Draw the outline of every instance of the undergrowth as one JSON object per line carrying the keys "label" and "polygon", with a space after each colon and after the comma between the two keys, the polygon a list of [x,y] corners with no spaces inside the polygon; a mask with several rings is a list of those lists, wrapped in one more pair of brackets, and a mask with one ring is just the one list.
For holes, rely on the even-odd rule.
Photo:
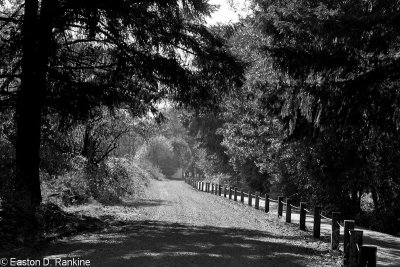
{"label": "undergrowth", "polygon": [[95,165],[87,163],[86,159],[82,157],[77,157],[73,159],[70,170],[61,175],[53,177],[45,173],[41,174],[43,201],[67,206],[87,203],[94,200],[104,204],[114,204],[119,202],[125,198],[136,198],[143,197],[145,189],[151,179],[159,179],[163,176],[157,167],[146,161],[139,161],[133,158],[110,158],[101,164]]}
{"label": "undergrowth", "polygon": [[37,210],[35,216],[26,215],[11,205],[6,205],[0,201],[0,249],[5,251],[27,245],[25,234],[31,230],[36,232],[39,230],[37,236],[33,237],[32,245],[47,240],[75,234],[86,231],[95,231],[105,227],[105,222],[96,218],[81,216],[65,212],[63,206],[77,205],[96,201],[103,204],[116,204],[125,199],[140,198],[144,196],[145,190],[151,179],[159,179],[163,176],[158,168],[145,161],[139,161],[132,158],[110,158],[98,165],[90,165],[84,157],[75,157],[70,162],[70,169],[56,176],[41,172],[41,182],[43,203]]}

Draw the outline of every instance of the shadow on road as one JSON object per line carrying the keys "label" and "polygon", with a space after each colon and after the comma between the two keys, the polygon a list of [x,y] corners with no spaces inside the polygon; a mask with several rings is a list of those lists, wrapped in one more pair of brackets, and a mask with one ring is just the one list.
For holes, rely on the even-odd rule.
{"label": "shadow on road", "polygon": [[206,226],[202,227],[154,221],[143,221],[132,224],[127,224],[117,229],[103,233],[93,234],[82,239],[76,238],[52,244],[51,249],[42,251],[40,257],[46,256],[69,257],[73,256],[91,260],[91,266],[218,266],[304,266],[303,260],[315,255],[316,251],[290,244],[279,236],[273,236],[264,232],[231,228],[222,228]]}
{"label": "shadow on road", "polygon": [[134,199],[136,200],[122,201],[121,202],[114,204],[109,204],[106,206],[114,206],[133,207],[137,208],[140,207],[151,207],[165,205],[171,205],[171,202],[159,199]]}
{"label": "shadow on road", "polygon": [[400,244],[395,237],[389,239],[388,236],[381,237],[376,235],[372,238],[366,233],[363,238],[364,244],[378,246],[378,250],[380,254],[378,256],[378,266],[400,266]]}

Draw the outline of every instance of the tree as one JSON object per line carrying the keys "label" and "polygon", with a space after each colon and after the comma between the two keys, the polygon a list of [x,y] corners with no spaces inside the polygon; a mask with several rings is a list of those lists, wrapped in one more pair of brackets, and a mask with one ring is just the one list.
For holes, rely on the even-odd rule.
{"label": "tree", "polygon": [[[258,190],[267,190],[274,184],[287,195],[291,195],[298,200],[305,199],[324,204],[326,208],[340,210],[348,217],[362,215],[361,197],[370,194],[374,201],[375,212],[384,213],[391,218],[383,224],[388,226],[386,230],[393,233],[397,231],[393,223],[399,211],[398,203],[400,183],[398,176],[399,149],[398,128],[398,86],[399,82],[398,53],[398,1],[255,1],[253,1],[253,15],[221,31],[229,39],[228,45],[232,53],[246,64],[244,85],[225,97],[218,116],[219,125],[204,136],[210,137],[216,134],[221,138],[215,142],[204,137],[203,146],[221,147],[229,162],[245,183]],[[213,158],[214,154],[203,149],[199,153],[202,159]],[[201,132],[194,132],[194,136],[201,137]]]}
{"label": "tree", "polygon": [[135,156],[138,158],[147,160],[157,167],[161,169],[162,173],[167,176],[171,176],[177,171],[180,166],[180,162],[177,154],[174,150],[173,142],[164,136],[160,135],[161,136],[155,136],[150,139],[149,142],[144,143]]}
{"label": "tree", "polygon": [[223,137],[221,134],[217,133],[217,129],[221,126],[222,122],[218,111],[210,112],[205,111],[199,112],[186,112],[182,118],[182,125],[186,128],[188,136],[188,145],[192,148],[194,160],[192,167],[199,171],[207,177],[211,177],[219,174],[223,174],[228,177],[231,177],[234,173],[231,166],[229,164],[229,158],[226,154],[225,148],[221,144]]}
{"label": "tree", "polygon": [[[233,74],[240,74],[240,68],[234,58],[229,55],[224,47],[223,41],[200,24],[211,8],[206,1],[199,0],[167,1],[135,1],[129,0],[107,1],[78,1],[26,0],[24,4],[20,1],[12,1],[13,9],[3,13],[7,16],[1,18],[2,26],[11,23],[17,28],[22,24],[22,31],[8,38],[22,38],[21,52],[13,60],[13,69],[20,70],[21,76],[16,103],[17,136],[16,147],[16,166],[17,172],[15,184],[19,208],[30,214],[41,201],[39,178],[39,157],[42,113],[58,114],[64,121],[85,120],[94,108],[102,106],[129,108],[134,116],[157,111],[155,104],[161,98],[168,97],[189,105],[204,106],[211,107],[218,99],[213,84],[218,85],[220,89],[228,90],[231,85],[239,80]],[[193,58],[192,64],[185,61],[189,56]],[[23,20],[18,19],[23,12]]]}
{"label": "tree", "polygon": [[[360,201],[363,193],[371,193],[374,199],[376,212],[383,212],[382,207],[388,205],[392,220],[398,213],[399,207],[395,204],[399,196],[398,161],[398,88],[399,80],[398,35],[399,1],[262,1],[254,0],[254,15],[236,25],[230,41],[231,51],[247,63],[246,79],[240,92],[228,98],[224,103],[229,103],[224,115],[226,121],[221,131],[230,157],[254,160],[260,169],[272,174],[277,173],[287,190],[308,196],[322,203],[333,204],[330,208],[339,209],[348,216],[355,216],[361,212]],[[395,227],[390,226],[392,232]]]}

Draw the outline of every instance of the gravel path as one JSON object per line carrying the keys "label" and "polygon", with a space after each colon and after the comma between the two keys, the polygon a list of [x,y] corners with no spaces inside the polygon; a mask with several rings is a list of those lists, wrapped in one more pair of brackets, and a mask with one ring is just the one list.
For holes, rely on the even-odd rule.
{"label": "gravel path", "polygon": [[216,196],[197,191],[180,180],[167,180],[163,181],[152,181],[146,198],[128,202],[121,206],[101,207],[88,206],[81,211],[86,214],[95,213],[100,216],[126,221],[102,232],[76,236],[52,243],[47,249],[41,251],[38,257],[63,258],[78,257],[91,262],[91,266],[281,266],[340,266],[340,255],[333,255],[329,250],[328,244],[312,238],[309,232],[299,231],[295,225],[284,223],[275,216],[263,213],[245,205]]}

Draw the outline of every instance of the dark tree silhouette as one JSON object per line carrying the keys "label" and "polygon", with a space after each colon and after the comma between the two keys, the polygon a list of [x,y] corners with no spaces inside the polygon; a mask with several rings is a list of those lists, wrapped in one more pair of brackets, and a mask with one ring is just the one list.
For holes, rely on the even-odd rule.
{"label": "dark tree silhouette", "polygon": [[[113,0],[87,1],[65,0],[61,1],[43,0],[27,0],[23,3],[19,1],[12,1],[13,7],[7,9],[1,17],[2,29],[13,29],[16,34],[7,36],[8,44],[15,41],[16,47],[11,72],[1,77],[2,86],[0,102],[16,106],[17,137],[16,146],[16,167],[17,171],[14,198],[9,200],[30,215],[41,202],[39,174],[39,155],[43,114],[58,114],[65,122],[90,118],[92,110],[101,106],[129,108],[134,115],[141,115],[150,111],[157,112],[155,103],[162,98],[171,98],[183,104],[198,107],[212,108],[219,101],[222,92],[239,82],[241,68],[234,58],[224,49],[224,42],[203,25],[203,18],[213,9],[203,0],[161,1]],[[19,40],[22,40],[21,49],[17,49]]]}

